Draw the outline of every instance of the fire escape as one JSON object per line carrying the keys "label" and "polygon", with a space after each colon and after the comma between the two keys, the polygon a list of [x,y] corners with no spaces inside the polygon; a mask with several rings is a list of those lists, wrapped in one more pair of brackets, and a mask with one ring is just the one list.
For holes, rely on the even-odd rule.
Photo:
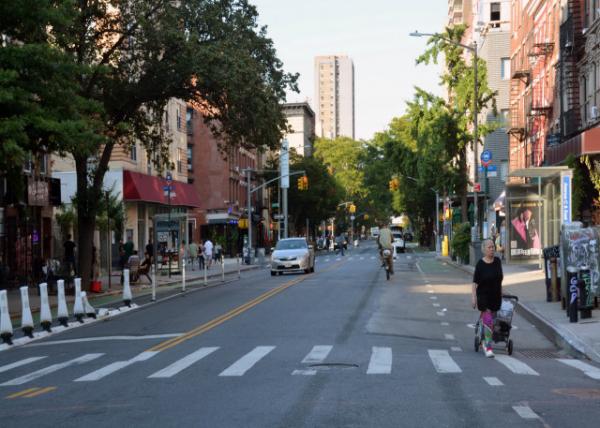
{"label": "fire escape", "polygon": [[579,72],[577,64],[580,60],[584,52],[584,46],[582,30],[581,7],[580,1],[574,0],[568,0],[568,7],[569,17],[560,27],[560,37],[561,59],[560,64],[561,104],[561,132],[563,140],[573,135],[578,132],[581,123],[580,100],[580,93],[578,72]]}
{"label": "fire escape", "polygon": [[527,63],[526,65],[522,53],[518,53],[513,58],[511,62],[511,70],[513,70],[510,85],[510,126],[507,132],[509,135],[509,168],[511,171],[521,167],[521,162],[519,161],[520,153],[520,147],[526,136],[525,101],[522,95],[530,84],[531,78],[531,72]]}

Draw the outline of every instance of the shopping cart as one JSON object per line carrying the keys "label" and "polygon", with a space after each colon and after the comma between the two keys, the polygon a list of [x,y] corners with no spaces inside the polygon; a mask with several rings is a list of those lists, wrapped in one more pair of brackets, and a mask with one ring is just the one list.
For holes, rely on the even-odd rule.
{"label": "shopping cart", "polygon": [[[513,295],[502,295],[501,307],[496,313],[494,319],[494,324],[492,336],[493,343],[497,343],[501,342],[505,343],[508,355],[512,355],[513,351],[513,342],[510,338],[510,332],[512,328],[512,320],[516,304],[518,301],[518,297]],[[475,326],[474,351],[478,352],[484,339],[484,330],[481,318],[479,318]]]}

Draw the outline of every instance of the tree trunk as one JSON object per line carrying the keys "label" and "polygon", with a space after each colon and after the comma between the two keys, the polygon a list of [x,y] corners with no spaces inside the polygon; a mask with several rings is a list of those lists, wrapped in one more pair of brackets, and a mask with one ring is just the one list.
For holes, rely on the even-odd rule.
{"label": "tree trunk", "polygon": [[460,165],[461,177],[464,177],[465,179],[464,183],[459,187],[459,193],[461,204],[461,220],[463,223],[469,221],[468,216],[468,202],[467,195],[468,191],[467,164],[466,146],[461,150],[460,157]]}

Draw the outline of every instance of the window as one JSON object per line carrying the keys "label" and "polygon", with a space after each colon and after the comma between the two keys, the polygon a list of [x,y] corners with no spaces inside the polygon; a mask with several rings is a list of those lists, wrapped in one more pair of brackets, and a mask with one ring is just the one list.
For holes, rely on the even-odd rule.
{"label": "window", "polygon": [[133,144],[131,147],[130,152],[130,159],[133,161],[137,162],[137,144]]}
{"label": "window", "polygon": [[503,109],[500,111],[500,115],[499,119],[501,123],[500,126],[503,128],[507,128],[509,123],[509,109]]}
{"label": "window", "polygon": [[189,135],[192,131],[192,126],[193,110],[190,108],[189,107],[186,111],[186,129]]}
{"label": "window", "polygon": [[500,180],[504,182],[506,182],[506,181],[508,174],[508,162],[504,160],[500,162]]}
{"label": "window", "polygon": [[176,114],[177,114],[176,119],[177,126],[177,130],[181,131],[181,112],[180,107],[177,107]]}
{"label": "window", "polygon": [[501,7],[500,3],[498,2],[493,2],[495,3],[490,3],[490,21],[500,21],[501,17],[500,7]]}
{"label": "window", "polygon": [[510,59],[508,58],[502,58],[501,61],[501,79],[504,80],[508,80],[510,77]]}
{"label": "window", "polygon": [[182,160],[181,149],[178,149],[177,152],[177,162],[176,160],[177,171],[178,173],[182,173],[183,171],[182,164]]}
{"label": "window", "polygon": [[192,171],[192,162],[193,150],[192,146],[188,146],[187,149],[187,169],[188,171]]}

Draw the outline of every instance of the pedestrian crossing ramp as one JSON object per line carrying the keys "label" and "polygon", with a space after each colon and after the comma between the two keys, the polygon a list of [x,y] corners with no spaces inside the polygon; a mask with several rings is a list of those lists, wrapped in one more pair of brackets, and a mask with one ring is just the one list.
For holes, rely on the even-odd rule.
{"label": "pedestrian crossing ramp", "polygon": [[[343,360],[338,359],[343,352],[336,354],[337,359],[332,357],[334,345],[314,345],[302,359],[281,361],[281,355],[277,356],[278,346],[260,345],[231,360],[231,353],[219,346],[203,346],[182,357],[172,359],[172,354],[162,351],[145,351],[126,359],[115,360],[109,353],[87,353],[66,358],[46,355],[38,355],[0,363],[0,387],[5,388],[34,384],[49,378],[53,380],[60,379],[60,383],[68,382],[87,383],[106,380],[118,373],[127,377],[127,370],[135,366],[139,369],[132,375],[157,380],[181,377],[195,369],[199,369],[203,363],[212,359],[210,368],[218,367],[212,375],[221,378],[240,377],[250,375],[259,367],[275,367],[285,375],[296,376],[316,376],[325,371],[330,372],[340,368],[353,369],[343,371],[368,376],[387,376],[408,371],[413,375],[468,375],[485,371],[484,380],[491,385],[503,385],[501,380],[510,375],[533,377],[553,376],[558,368],[572,370],[572,375],[600,381],[600,367],[580,360],[567,358],[533,359],[499,354],[493,359],[484,359],[481,355],[445,349],[429,349],[422,355],[396,352],[396,359],[392,346],[373,346],[364,353],[365,359],[361,361]],[[407,364],[407,358],[427,362],[414,367]],[[149,360],[163,366],[159,369],[144,366]],[[280,362],[273,366],[273,358]],[[425,370],[425,373],[419,374],[418,370]]]}

